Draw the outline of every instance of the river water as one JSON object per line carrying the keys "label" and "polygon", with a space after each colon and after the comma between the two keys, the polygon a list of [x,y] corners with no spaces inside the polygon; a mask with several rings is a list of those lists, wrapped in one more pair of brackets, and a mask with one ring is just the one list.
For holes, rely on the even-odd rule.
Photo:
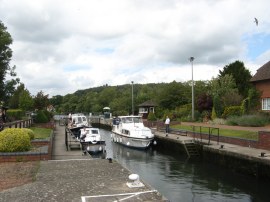
{"label": "river water", "polygon": [[262,182],[248,176],[234,173],[219,166],[203,162],[201,159],[188,159],[185,153],[173,153],[169,151],[159,151],[151,148],[146,151],[131,149],[110,141],[110,131],[101,130],[101,133],[106,142],[107,157],[111,157],[133,173],[139,174],[140,178],[145,182],[150,185],[160,193],[172,202],[270,202],[270,182]]}

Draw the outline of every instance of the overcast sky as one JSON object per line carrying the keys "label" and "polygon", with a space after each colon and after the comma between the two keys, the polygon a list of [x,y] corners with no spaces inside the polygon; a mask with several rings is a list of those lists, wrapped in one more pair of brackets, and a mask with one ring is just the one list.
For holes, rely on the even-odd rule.
{"label": "overcast sky", "polygon": [[[101,86],[107,84],[112,86],[133,83],[154,83],[178,81],[184,82],[192,79],[190,57],[194,56],[193,69],[193,80],[209,80],[213,77],[217,77],[219,71],[225,66],[237,60],[243,61],[246,67],[254,75],[259,67],[270,60],[270,0],[264,0],[109,0],[0,0],[0,18],[13,38],[12,50],[14,54],[10,65],[16,65],[16,71],[21,80],[33,96],[41,90],[50,96],[71,94],[77,90]],[[254,21],[255,16],[259,22],[258,27]]]}

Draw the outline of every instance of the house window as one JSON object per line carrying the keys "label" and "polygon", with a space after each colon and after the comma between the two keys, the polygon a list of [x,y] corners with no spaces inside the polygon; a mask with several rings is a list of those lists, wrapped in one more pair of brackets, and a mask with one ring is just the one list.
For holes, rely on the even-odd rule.
{"label": "house window", "polygon": [[263,98],[262,101],[262,110],[270,110],[270,98]]}

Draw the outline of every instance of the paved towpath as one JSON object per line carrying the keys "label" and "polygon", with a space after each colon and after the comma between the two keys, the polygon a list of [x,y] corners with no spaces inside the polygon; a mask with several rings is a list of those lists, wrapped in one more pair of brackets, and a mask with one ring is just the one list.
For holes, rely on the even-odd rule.
{"label": "paved towpath", "polygon": [[[270,147],[268,150],[262,149],[258,149],[250,147],[245,147],[237,145],[219,142],[213,141],[212,140],[210,145],[207,145],[208,141],[209,140],[201,140],[206,143],[204,146],[205,149],[214,151],[218,153],[222,153],[233,156],[237,156],[243,159],[248,159],[252,160],[256,162],[262,162],[265,164],[270,165]],[[270,125],[268,125],[264,127],[248,127],[236,126],[220,125],[216,124],[200,123],[187,122],[183,122],[180,124],[194,126],[212,127],[228,129],[237,130],[256,131],[254,132],[263,131],[270,131]],[[180,143],[183,142],[193,141],[194,139],[193,137],[174,134],[169,134],[167,138],[165,132],[160,132],[156,131],[155,134],[161,138],[167,139],[171,139],[172,140]],[[261,153],[265,153],[263,157],[262,158]],[[222,149],[221,145],[223,145]]]}
{"label": "paved towpath", "polygon": [[122,200],[127,202],[136,201],[168,201],[151,187],[144,183],[145,187],[129,188],[126,183],[129,182],[130,171],[124,168],[117,162],[113,160],[111,164],[107,159],[94,159],[88,156],[82,156],[82,152],[79,150],[66,151],[64,139],[64,127],[57,125],[56,128],[54,140],[53,157],[56,160],[48,161],[40,161],[40,168],[37,174],[35,182],[27,184],[0,192],[0,202],[9,202],[7,201],[18,202],[60,201],[85,202],[96,201],[100,202],[111,201],[117,201]]}

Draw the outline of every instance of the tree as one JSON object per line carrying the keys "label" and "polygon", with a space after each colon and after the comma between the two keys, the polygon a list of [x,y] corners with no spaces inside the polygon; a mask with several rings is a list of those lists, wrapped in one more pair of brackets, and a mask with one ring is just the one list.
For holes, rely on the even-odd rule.
{"label": "tree", "polygon": [[45,94],[41,91],[39,92],[38,92],[36,96],[34,98],[34,105],[35,109],[41,110],[46,108],[48,106],[49,102],[48,96],[50,95],[43,95]]}
{"label": "tree", "polygon": [[10,47],[9,47],[12,43],[12,39],[11,35],[7,32],[7,29],[1,21],[0,22],[0,101],[2,101],[7,102],[9,98],[15,90],[15,85],[19,82],[19,78],[14,79],[6,80],[6,76],[10,74],[11,78],[12,78],[16,76],[15,70],[16,66],[10,67],[9,63],[12,57],[12,51]]}
{"label": "tree", "polygon": [[13,95],[9,100],[9,107],[15,109],[19,108],[19,102],[20,94],[25,90],[25,86],[22,82],[18,87],[17,85],[17,88],[13,94]]}
{"label": "tree", "polygon": [[20,94],[19,101],[19,108],[25,110],[25,111],[30,110],[32,110],[34,105],[34,101],[31,95],[30,96],[30,92],[26,89],[27,90],[23,90]]}
{"label": "tree", "polygon": [[159,103],[162,108],[167,109],[175,109],[175,108],[184,104],[187,104],[188,102],[185,96],[183,96],[185,93],[186,92],[182,89],[185,89],[184,85],[175,81],[174,81],[166,85],[165,84],[159,96],[160,98],[160,99]]}
{"label": "tree", "polygon": [[202,94],[198,96],[197,101],[197,107],[199,112],[201,113],[206,110],[207,111],[211,111],[213,105],[213,101],[211,96],[206,93],[202,93]]}
{"label": "tree", "polygon": [[223,77],[228,74],[228,75],[232,75],[232,78],[233,76],[237,88],[240,95],[244,96],[242,97],[246,97],[248,96],[248,92],[251,87],[250,79],[252,78],[251,74],[249,70],[245,68],[244,63],[239,61],[235,61],[235,62],[225,66],[222,72],[220,69],[218,77],[220,78]]}
{"label": "tree", "polygon": [[228,95],[234,95],[238,94],[238,90],[236,87],[236,85],[233,76],[227,74],[222,77],[218,78],[213,78],[210,82],[211,89],[211,93],[213,100],[213,105],[215,108],[216,113],[219,118],[222,114],[224,109],[228,106],[226,102],[225,101],[229,100],[225,97]]}

